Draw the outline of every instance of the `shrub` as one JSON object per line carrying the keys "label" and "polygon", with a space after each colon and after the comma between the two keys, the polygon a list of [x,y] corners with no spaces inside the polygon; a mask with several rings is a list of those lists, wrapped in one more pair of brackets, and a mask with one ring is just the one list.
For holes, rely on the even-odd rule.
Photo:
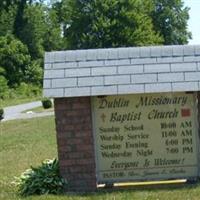
{"label": "shrub", "polygon": [[1,121],[4,117],[4,112],[3,108],[0,108],[0,119]]}
{"label": "shrub", "polygon": [[39,95],[41,92],[39,87],[31,84],[27,84],[23,82],[15,89],[14,93],[15,92],[18,97],[30,97],[39,96]]}
{"label": "shrub", "polygon": [[18,191],[20,195],[25,196],[33,195],[52,194],[61,194],[63,193],[63,189],[67,182],[59,176],[59,171],[58,160],[56,159],[52,159],[54,160],[49,160],[43,161],[41,166],[37,167],[38,168],[31,167],[31,169],[28,169],[23,173],[21,175],[17,180],[16,182],[18,186]]}
{"label": "shrub", "polygon": [[43,108],[46,109],[51,108],[52,107],[52,103],[50,99],[46,98],[45,97],[42,101]]}

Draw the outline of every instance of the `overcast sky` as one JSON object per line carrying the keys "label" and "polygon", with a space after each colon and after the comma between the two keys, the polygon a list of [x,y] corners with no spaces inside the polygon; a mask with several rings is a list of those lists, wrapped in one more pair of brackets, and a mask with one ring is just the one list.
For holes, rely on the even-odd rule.
{"label": "overcast sky", "polygon": [[192,38],[193,36],[192,40],[189,41],[189,44],[199,44],[200,46],[200,0],[184,0],[186,6],[187,6],[191,8],[189,13],[190,17],[188,25],[189,25],[188,27],[189,29],[192,33]]}

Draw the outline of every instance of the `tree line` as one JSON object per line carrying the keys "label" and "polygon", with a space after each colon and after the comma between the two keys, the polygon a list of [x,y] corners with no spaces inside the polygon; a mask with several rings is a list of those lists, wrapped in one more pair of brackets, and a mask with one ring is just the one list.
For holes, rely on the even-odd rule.
{"label": "tree line", "polygon": [[187,44],[192,35],[187,29],[187,22],[189,18],[188,8],[184,6],[183,0],[153,0],[149,1],[143,0],[53,0],[49,1],[41,0],[0,0],[0,98],[5,98],[10,95],[9,91],[17,90],[20,92],[32,90],[36,92],[37,88],[41,88],[42,83],[43,61],[44,52],[56,50],[79,49],[98,48],[119,47],[157,45]]}

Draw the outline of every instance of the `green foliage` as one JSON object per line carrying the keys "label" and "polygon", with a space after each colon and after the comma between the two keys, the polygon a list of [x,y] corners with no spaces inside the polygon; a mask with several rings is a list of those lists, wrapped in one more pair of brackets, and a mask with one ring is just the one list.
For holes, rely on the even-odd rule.
{"label": "green foliage", "polygon": [[17,9],[16,5],[8,5],[6,6],[0,6],[0,36],[4,36],[9,33],[10,35],[13,31],[13,29],[16,13]]}
{"label": "green foliage", "polygon": [[89,48],[115,47],[130,46],[137,46],[157,44],[162,44],[162,38],[154,31],[152,21],[150,15],[153,9],[152,5],[149,1],[143,0],[138,1],[126,0],[117,1],[115,0],[97,0],[93,1],[87,0],[88,1],[76,0],[63,0],[61,6],[61,17],[64,29],[64,34],[70,49]]}
{"label": "green foliage", "polygon": [[42,66],[41,68],[41,63],[43,63],[42,60],[38,59],[36,60],[31,61],[31,62],[27,67],[26,73],[25,74],[25,78],[26,82],[39,86],[43,85],[42,84],[43,72]]}
{"label": "green foliage", "polygon": [[5,77],[8,81],[8,85],[11,86],[18,85],[20,82],[25,81],[25,73],[29,64],[30,64],[31,60],[31,58],[25,45],[21,42],[10,35],[8,35],[0,37],[0,65],[5,71]]}
{"label": "green foliage", "polygon": [[0,119],[1,121],[4,117],[4,112],[3,108],[0,108]]}
{"label": "green foliage", "polygon": [[44,43],[43,43],[45,51],[60,50],[63,46],[63,38],[61,36],[61,26],[59,22],[58,16],[56,10],[52,8],[53,9],[48,8],[46,14],[45,18],[46,20],[46,30],[44,39]]}
{"label": "green foliage", "polygon": [[47,109],[52,107],[52,103],[50,99],[48,98],[44,98],[42,101],[42,105],[44,109]]}
{"label": "green foliage", "polygon": [[49,160],[43,161],[41,166],[37,167],[38,168],[31,167],[31,169],[28,169],[23,173],[21,175],[17,180],[17,183],[19,187],[19,193],[23,196],[35,195],[48,194],[59,194],[63,193],[63,188],[66,183],[67,185],[67,182],[59,176],[59,167],[57,158],[52,160]]}
{"label": "green foliage", "polygon": [[23,82],[15,89],[15,94],[19,97],[28,97],[39,96],[41,93],[41,89],[37,86],[29,84],[27,84]]}
{"label": "green foliage", "polygon": [[18,19],[16,16],[16,21],[15,21],[17,25],[15,26],[16,34],[17,38],[18,38],[25,44],[26,44],[29,50],[30,56],[31,54],[32,59],[38,59],[43,58],[44,52],[44,50],[50,51],[51,50],[58,50],[60,47],[62,43],[61,34],[60,24],[58,22],[57,16],[56,12],[52,9],[48,8],[43,4],[38,2],[39,3],[33,4],[26,4],[21,3],[18,8],[19,13],[18,14]]}
{"label": "green foliage", "polygon": [[30,84],[23,83],[23,82],[16,88],[12,88],[4,89],[4,91],[2,86],[1,88],[1,77],[0,79],[0,105],[8,106],[12,105],[16,105],[17,104],[29,102],[32,100],[39,100],[41,96],[41,88],[38,86]]}
{"label": "green foliage", "polygon": [[37,5],[28,5],[24,8],[24,12],[22,17],[23,19],[23,23],[19,25],[21,26],[20,30],[18,30],[18,38],[25,44],[26,44],[33,59],[35,59],[42,58],[44,53],[43,43],[44,41],[46,28],[45,19],[45,14],[43,6],[39,4],[35,4]]}
{"label": "green foliage", "polygon": [[35,62],[31,61],[31,57],[26,46],[20,41],[16,39],[11,35],[8,35],[0,37],[0,65],[2,69],[4,69],[5,78],[6,78],[10,87],[17,87],[21,82],[32,83],[37,83],[41,81],[41,77],[42,71],[39,67]]}
{"label": "green foliage", "polygon": [[4,99],[5,98],[8,96],[8,88],[9,90],[7,83],[7,81],[5,77],[0,75],[0,98]]}
{"label": "green foliage", "polygon": [[189,9],[188,7],[184,7],[184,4],[182,0],[172,0],[168,1],[164,0],[153,0],[154,5],[155,9],[152,12],[152,17],[155,30],[161,34],[164,39],[164,43],[165,45],[180,44],[186,44],[191,37],[191,33],[187,30],[187,22],[189,18]]}

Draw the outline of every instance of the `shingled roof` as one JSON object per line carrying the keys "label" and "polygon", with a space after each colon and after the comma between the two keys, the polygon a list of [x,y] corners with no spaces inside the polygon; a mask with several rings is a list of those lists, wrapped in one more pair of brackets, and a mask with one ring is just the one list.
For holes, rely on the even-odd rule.
{"label": "shingled roof", "polygon": [[200,91],[200,45],[179,45],[177,46],[165,46],[143,47],[118,48],[64,51],[49,52],[45,53],[44,82],[43,81],[44,96],[49,97],[68,97],[87,96],[112,95],[142,93],[172,92],[185,91]]}

